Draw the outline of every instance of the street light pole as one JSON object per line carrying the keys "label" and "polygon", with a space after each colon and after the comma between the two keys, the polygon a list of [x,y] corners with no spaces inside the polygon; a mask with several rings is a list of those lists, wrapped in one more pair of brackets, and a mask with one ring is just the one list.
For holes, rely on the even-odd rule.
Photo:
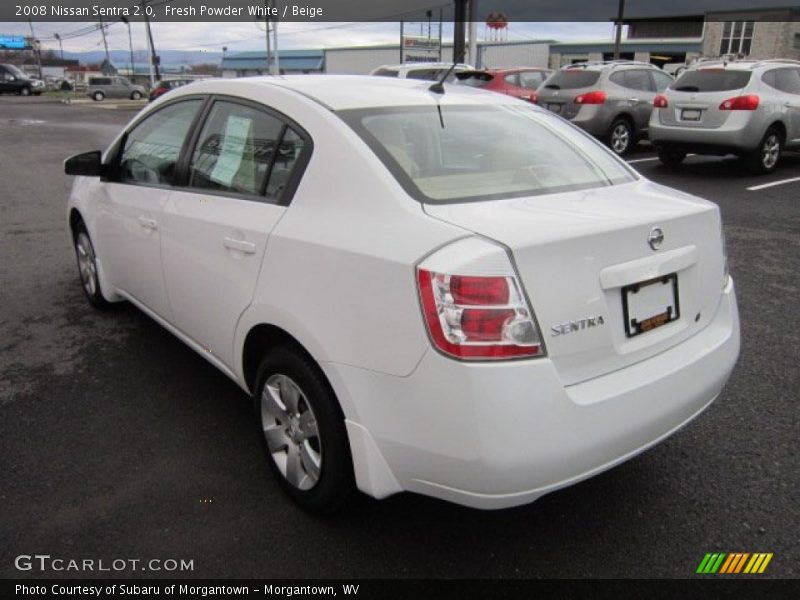
{"label": "street light pole", "polygon": [[99,18],[99,26],[102,35],[105,53],[106,62],[110,68],[111,64],[105,31],[105,27],[101,15]]}
{"label": "street light pole", "polygon": [[619,0],[617,21],[616,22],[615,40],[614,49],[614,60],[619,60],[620,56],[620,51],[622,31],[625,5],[625,0]]}
{"label": "street light pole", "polygon": [[130,73],[131,78],[135,75],[134,68],[134,55],[132,42],[131,25],[129,21],[126,17],[123,16],[119,18],[127,26],[129,37],[129,53]]}
{"label": "street light pole", "polygon": [[142,0],[141,6],[145,21],[148,41],[148,46],[150,53],[150,78],[151,88],[155,86],[155,81],[160,79],[159,65],[153,40],[151,27],[148,12],[147,0]]}
{"label": "street light pole", "polygon": [[31,42],[35,57],[37,61],[38,78],[42,80],[41,50],[38,39],[36,39],[34,30],[31,19],[28,20],[31,33]]}
{"label": "street light pole", "polygon": [[54,33],[54,37],[55,37],[59,44],[60,50],[60,57],[63,62],[64,58],[63,47],[62,39],[59,33]]}

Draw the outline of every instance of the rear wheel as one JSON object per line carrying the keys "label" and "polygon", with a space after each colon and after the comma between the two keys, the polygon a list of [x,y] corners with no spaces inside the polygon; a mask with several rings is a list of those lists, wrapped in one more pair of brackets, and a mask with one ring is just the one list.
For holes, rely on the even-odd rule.
{"label": "rear wheel", "polygon": [[133,93],[132,91],[131,98],[133,100],[140,100],[142,96],[140,92],[138,91],[134,91]]}
{"label": "rear wheel", "polygon": [[300,506],[312,512],[331,513],[342,507],[355,489],[351,455],[342,413],[332,389],[315,363],[304,353],[293,346],[282,346],[271,351],[263,360],[259,368],[255,387],[254,406],[265,452],[271,469],[284,491]]}
{"label": "rear wheel", "polygon": [[609,146],[616,154],[621,156],[627,153],[633,145],[634,139],[634,133],[631,124],[625,119],[617,119],[611,126],[607,142]]}
{"label": "rear wheel", "polygon": [[92,97],[94,101],[101,101],[104,99],[105,95],[101,92],[100,93],[99,91],[94,93]]}
{"label": "rear wheel", "polygon": [[665,165],[671,167],[677,166],[683,162],[687,154],[685,151],[678,150],[670,148],[658,148],[658,159]]}
{"label": "rear wheel", "polygon": [[30,96],[31,94],[31,89],[27,87],[23,87],[20,91],[20,95],[25,96]]}
{"label": "rear wheel", "polygon": [[783,138],[779,130],[773,127],[767,130],[757,149],[745,157],[745,161],[748,168],[751,172],[758,174],[768,174],[775,170],[782,154],[783,144]]}

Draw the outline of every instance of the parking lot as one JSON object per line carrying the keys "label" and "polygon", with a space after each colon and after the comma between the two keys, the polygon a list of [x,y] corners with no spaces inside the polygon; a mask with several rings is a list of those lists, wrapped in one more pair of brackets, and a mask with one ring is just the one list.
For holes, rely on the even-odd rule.
{"label": "parking lot", "polygon": [[706,552],[774,552],[766,577],[800,577],[799,371],[800,233],[800,154],[787,154],[774,174],[759,177],[749,174],[737,159],[691,156],[676,170],[662,166],[649,146],[642,145],[627,158],[648,179],[715,201],[723,213],[731,271],[736,282],[743,335],[739,363],[721,397],[690,426],[648,452],[604,474],[517,509],[484,513],[405,493],[379,502],[361,496],[346,513],[326,518],[312,517],[295,508],[267,473],[248,399],[232,382],[148,317],[127,304],[105,314],[92,311],[83,296],[65,225],[65,202],[71,182],[63,173],[62,159],[80,151],[104,148],[136,109],[123,105],[101,111],[95,104],[66,106],[49,99],[0,97],[0,299],[0,471],[4,475],[0,492],[0,576],[27,576],[13,568],[16,555],[41,553],[68,558],[193,558],[194,572],[169,574],[202,577],[691,577]]}

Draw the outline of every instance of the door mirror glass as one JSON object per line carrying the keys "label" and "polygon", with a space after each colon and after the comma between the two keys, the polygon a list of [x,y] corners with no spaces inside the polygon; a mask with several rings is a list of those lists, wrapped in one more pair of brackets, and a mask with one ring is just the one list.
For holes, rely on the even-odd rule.
{"label": "door mirror glass", "polygon": [[93,151],[76,155],[69,158],[65,162],[65,172],[67,175],[96,177],[103,175],[103,166],[101,160],[101,151]]}

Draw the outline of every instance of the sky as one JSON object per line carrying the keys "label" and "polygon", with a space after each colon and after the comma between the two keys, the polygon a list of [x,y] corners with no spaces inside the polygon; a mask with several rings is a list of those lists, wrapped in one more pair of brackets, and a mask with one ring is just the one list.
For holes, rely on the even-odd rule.
{"label": "sky", "polygon": [[[263,25],[248,22],[204,23],[154,23],[152,27],[155,45],[159,49],[221,52],[224,45],[229,53],[248,50],[261,50],[264,46]],[[285,49],[300,49],[398,43],[400,23],[375,22],[337,23],[333,22],[282,22],[279,27],[279,47]],[[546,22],[542,23],[518,22],[509,24],[507,35],[509,41],[538,39],[573,40],[611,40],[613,33],[613,24],[604,22],[570,23]],[[58,50],[58,43],[54,38],[55,32],[63,36],[92,27],[98,23],[62,23],[47,22],[33,24],[36,37],[42,40],[43,48]],[[68,52],[83,52],[103,49],[103,42],[100,30],[92,30],[87,34],[63,41],[64,50]],[[128,50],[128,30],[122,22],[107,24],[107,38],[110,50]],[[144,24],[133,22],[131,26],[134,50],[145,50],[146,41]],[[0,34],[30,35],[29,24],[0,22]],[[480,23],[478,35],[479,39],[486,39],[488,29]],[[445,40],[452,39],[452,27],[445,26],[443,33]]]}

